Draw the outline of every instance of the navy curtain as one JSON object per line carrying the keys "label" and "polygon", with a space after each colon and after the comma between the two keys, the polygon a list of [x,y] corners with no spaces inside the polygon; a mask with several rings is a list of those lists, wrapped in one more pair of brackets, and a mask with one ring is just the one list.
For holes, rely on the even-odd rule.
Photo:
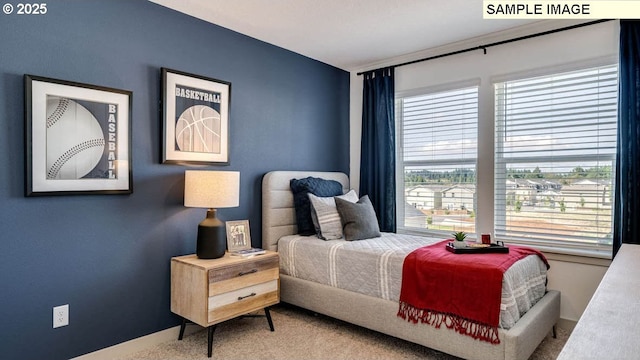
{"label": "navy curtain", "polygon": [[613,251],[614,257],[622,243],[640,244],[640,238],[640,107],[640,21],[620,20],[620,29],[619,74],[618,129],[616,167]]}
{"label": "navy curtain", "polygon": [[361,157],[359,190],[361,196],[368,195],[377,215],[381,232],[396,232],[396,213],[395,194],[396,190],[395,177],[395,151],[394,68],[386,68],[364,73],[362,121]]}

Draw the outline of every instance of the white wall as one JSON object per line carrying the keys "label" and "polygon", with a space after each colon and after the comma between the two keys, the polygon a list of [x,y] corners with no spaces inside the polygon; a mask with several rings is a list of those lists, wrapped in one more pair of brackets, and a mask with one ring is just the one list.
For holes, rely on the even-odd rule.
{"label": "white wall", "polygon": [[[396,68],[395,92],[403,92],[421,88],[439,86],[460,82],[480,81],[479,116],[479,138],[488,141],[479,141],[477,178],[493,178],[493,107],[492,82],[498,79],[514,78],[523,74],[532,75],[551,70],[561,70],[569,66],[585,66],[610,61],[617,62],[618,46],[618,21],[611,21],[603,23],[488,48],[486,56],[480,50]],[[606,270],[607,262],[598,261],[594,264],[587,259],[560,256],[551,261],[552,268],[549,274],[549,288],[561,290],[562,294],[561,318],[577,322]],[[374,64],[366,69],[386,66],[493,42],[571,25],[575,23],[547,21],[482,38],[474,39]],[[365,69],[359,69],[351,73],[350,127],[351,133],[350,172],[352,187],[357,189],[359,181],[362,91],[362,77],[356,73]],[[478,188],[478,202],[479,206],[477,229],[478,233],[491,232],[493,220],[493,181],[483,181]]]}

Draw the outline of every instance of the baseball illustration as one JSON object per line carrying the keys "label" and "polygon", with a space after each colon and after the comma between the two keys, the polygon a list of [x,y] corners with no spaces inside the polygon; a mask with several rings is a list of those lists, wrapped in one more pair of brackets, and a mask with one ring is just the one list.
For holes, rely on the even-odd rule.
{"label": "baseball illustration", "polygon": [[98,163],[103,155],[105,144],[103,131],[97,119],[85,107],[70,99],[54,96],[47,96],[46,119],[46,155],[47,179],[80,179],[89,173]]}
{"label": "baseball illustration", "polygon": [[176,143],[180,151],[211,153],[220,153],[221,143],[220,145],[221,115],[217,111],[209,107],[202,105],[195,105],[186,109],[180,116],[176,123],[175,133],[176,135]]}

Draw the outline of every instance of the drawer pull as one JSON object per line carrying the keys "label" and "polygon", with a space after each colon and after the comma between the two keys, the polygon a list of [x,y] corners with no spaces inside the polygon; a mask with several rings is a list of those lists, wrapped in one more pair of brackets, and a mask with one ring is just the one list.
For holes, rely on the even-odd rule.
{"label": "drawer pull", "polygon": [[252,269],[252,270],[244,272],[240,272],[238,275],[238,276],[242,276],[250,274],[255,273],[259,270],[256,269]]}
{"label": "drawer pull", "polygon": [[246,298],[253,297],[251,296],[255,296],[258,295],[254,292],[250,294],[245,296],[238,297],[238,301],[242,300]]}

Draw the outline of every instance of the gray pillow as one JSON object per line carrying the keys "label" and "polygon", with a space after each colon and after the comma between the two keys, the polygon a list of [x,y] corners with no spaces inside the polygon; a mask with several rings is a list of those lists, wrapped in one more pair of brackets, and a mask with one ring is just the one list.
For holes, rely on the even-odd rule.
{"label": "gray pillow", "polygon": [[336,207],[340,216],[345,239],[349,241],[380,237],[381,235],[375,212],[369,198],[365,194],[356,204],[339,198],[335,198]]}
{"label": "gray pillow", "polygon": [[[338,214],[334,197],[319,197],[309,193],[308,195],[311,202],[311,215],[316,231],[316,235],[320,238],[326,240],[332,240],[339,239],[343,237],[342,225],[339,213]],[[359,200],[355,190],[351,190],[347,193],[336,197],[354,203]]]}

